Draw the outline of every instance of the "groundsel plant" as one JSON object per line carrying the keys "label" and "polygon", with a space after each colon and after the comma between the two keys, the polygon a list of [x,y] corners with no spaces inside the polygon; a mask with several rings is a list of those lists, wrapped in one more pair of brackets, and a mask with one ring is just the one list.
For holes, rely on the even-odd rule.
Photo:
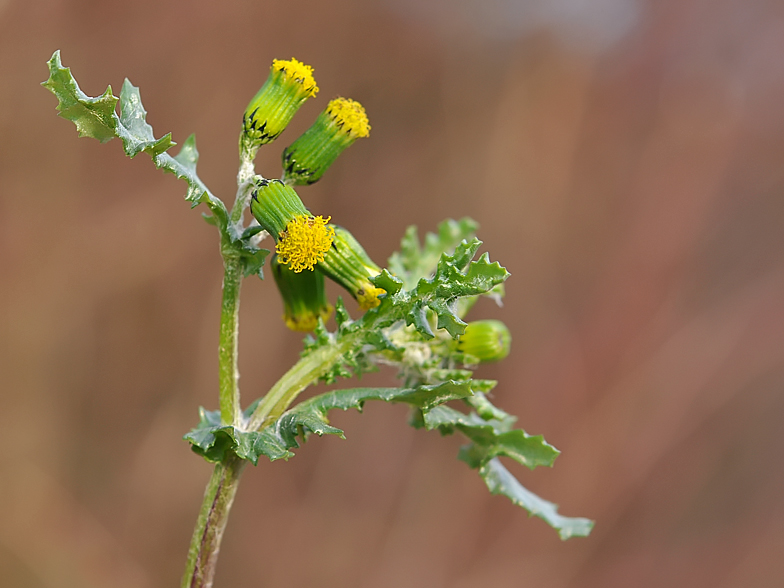
{"label": "groundsel plant", "polygon": [[[198,153],[193,135],[186,139],[176,156],[167,153],[175,145],[169,133],[156,140],[138,91],[126,78],[118,99],[109,87],[99,98],[82,93],[69,69],[62,66],[58,50],[48,62],[50,77],[42,84],[57,96],[59,115],[75,123],[79,134],[105,142],[118,136],[129,158],[146,151],[156,166],[187,182],[186,201],[209,209],[203,218],[217,229],[224,269],[220,330],[218,410],[200,409],[198,425],[184,436],[193,450],[214,466],[195,527],[181,587],[211,587],[221,540],[243,468],[262,459],[289,459],[311,434],[344,436],[327,418],[331,409],[360,409],[370,400],[409,405],[411,426],[447,434],[460,433],[468,440],[457,456],[480,474],[492,494],[501,494],[555,528],[562,539],[590,534],[591,520],[560,516],[555,505],[526,490],[499,460],[502,455],[530,468],[552,465],[559,452],[542,438],[513,427],[516,419],[492,404],[488,396],[497,382],[473,378],[477,365],[504,358],[509,353],[511,335],[503,323],[495,320],[467,322],[463,319],[479,296],[500,300],[508,272],[485,253],[476,258],[481,243],[474,235],[478,225],[469,219],[444,221],[420,243],[415,226],[407,228],[399,249],[383,268],[372,260],[347,228],[333,224],[330,216],[312,214],[294,188],[317,182],[342,151],[371,132],[365,110],[357,101],[341,98],[330,101],[311,127],[282,152],[282,178],[269,180],[257,172],[253,163],[259,147],[276,140],[303,103],[319,93],[312,68],[296,60],[273,60],[268,77],[243,114],[239,143],[240,160],[235,201],[230,209],[197,176]],[[242,279],[262,275],[265,261],[283,300],[285,324],[291,329],[307,333],[300,359],[261,397],[243,407],[238,384],[238,310]],[[378,369],[379,365],[395,366],[400,387],[345,387],[345,380]],[[334,280],[357,301],[363,316],[351,318],[340,297],[331,305],[325,294],[325,279]],[[318,381],[339,385],[333,390],[296,403],[301,392]],[[334,312],[335,326],[331,332],[325,325]],[[247,208],[254,218],[246,225],[244,218]]]}

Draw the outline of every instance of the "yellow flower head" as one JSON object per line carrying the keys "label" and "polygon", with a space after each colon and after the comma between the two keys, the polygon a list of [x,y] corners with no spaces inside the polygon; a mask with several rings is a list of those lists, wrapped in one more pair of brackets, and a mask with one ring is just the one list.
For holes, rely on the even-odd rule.
{"label": "yellow flower head", "polygon": [[317,118],[313,125],[291,145],[283,151],[282,160],[284,172],[283,179],[286,184],[305,185],[317,182],[340,154],[358,138],[369,136],[370,126],[364,109],[360,103],[347,98],[337,98],[329,102],[328,106]]}
{"label": "yellow flower head", "polygon": [[349,99],[343,98],[337,98],[329,102],[326,111],[327,115],[340,127],[342,131],[348,135],[353,139],[365,137],[369,136],[370,127],[368,118],[364,108],[359,102]]}
{"label": "yellow flower head", "polygon": [[324,259],[325,254],[330,250],[334,237],[334,229],[328,223],[331,217],[298,215],[288,222],[284,231],[279,234],[276,250],[280,263],[288,265],[291,270],[298,273],[306,269],[313,270],[315,265]]}
{"label": "yellow flower head", "polygon": [[302,86],[302,91],[307,94],[307,97],[314,97],[318,93],[319,89],[313,76],[313,68],[293,58],[290,60],[274,60],[271,69],[271,73],[282,72],[288,80],[294,81]]}
{"label": "yellow flower head", "polygon": [[275,140],[284,130],[302,104],[309,98],[316,95],[318,90],[313,74],[313,68],[292,58],[291,60],[274,60],[267,80],[248,105],[243,116],[243,125],[240,137],[240,151],[243,159],[253,160],[260,146]]}

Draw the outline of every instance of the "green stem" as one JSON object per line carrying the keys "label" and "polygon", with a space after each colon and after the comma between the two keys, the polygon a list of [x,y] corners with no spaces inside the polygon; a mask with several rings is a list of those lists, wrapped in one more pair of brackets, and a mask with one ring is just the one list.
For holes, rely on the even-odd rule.
{"label": "green stem", "polygon": [[205,492],[204,498],[194,531],[180,588],[211,588],[214,577],[221,541],[245,462],[235,457],[230,457],[224,462],[216,465]]}
{"label": "green stem", "polygon": [[241,159],[240,166],[237,177],[237,182],[238,188],[235,198],[235,202],[230,212],[230,222],[241,234],[243,214],[249,204],[253,185],[251,181],[256,174],[255,168],[252,158],[248,158],[247,154],[242,154]]}
{"label": "green stem", "polygon": [[219,346],[219,403],[222,423],[238,426],[241,420],[241,411],[239,385],[238,358],[238,321],[240,288],[243,275],[242,261],[236,253],[224,253],[224,274]]}
{"label": "green stem", "polygon": [[264,397],[251,416],[246,429],[252,431],[260,430],[278,418],[290,405],[301,391],[311,384],[316,382],[329,371],[342,354],[350,348],[353,342],[354,337],[346,337],[338,344],[333,344],[322,347],[310,353],[301,359],[279,379]]}

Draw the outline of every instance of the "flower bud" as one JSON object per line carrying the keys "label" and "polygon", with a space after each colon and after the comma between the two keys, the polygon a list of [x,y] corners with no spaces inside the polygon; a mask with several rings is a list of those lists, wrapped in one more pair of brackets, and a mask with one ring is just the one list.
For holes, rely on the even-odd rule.
{"label": "flower bud", "polygon": [[482,320],[470,322],[466,327],[464,334],[460,336],[458,343],[458,350],[482,362],[498,361],[504,358],[509,354],[511,343],[511,335],[504,323],[496,320]]}
{"label": "flower bud", "polygon": [[366,310],[376,307],[380,304],[379,295],[387,293],[382,289],[377,287],[368,279],[381,273],[380,268],[372,261],[359,243],[350,232],[340,226],[334,226],[334,240],[330,249],[326,253],[323,260],[319,261],[317,268],[348,291],[357,301],[361,309]]}
{"label": "flower bud", "polygon": [[308,98],[317,95],[318,88],[312,74],[313,68],[292,58],[291,60],[274,60],[267,81],[250,102],[243,117],[243,129],[240,139],[240,151],[253,160],[259,147],[274,140],[284,130],[299,108]]}
{"label": "flower bud", "polygon": [[323,274],[317,271],[295,272],[285,265],[280,263],[276,254],[270,263],[271,268],[275,281],[284,303],[284,319],[287,326],[291,330],[304,332],[313,331],[317,326],[319,317],[324,321],[328,320],[333,311],[333,307],[328,304],[324,286],[325,279]]}
{"label": "flower bud", "polygon": [[282,161],[284,172],[283,181],[289,184],[302,185],[312,184],[319,180],[324,173],[340,154],[358,138],[369,136],[370,126],[364,109],[359,102],[343,98],[336,98],[330,102],[311,127],[283,152]]}
{"label": "flower bud", "polygon": [[261,226],[275,238],[279,264],[287,264],[292,271],[298,273],[306,269],[313,270],[316,264],[324,259],[325,254],[330,250],[334,236],[334,229],[328,223],[331,217],[314,216],[307,210],[294,189],[278,180],[257,179],[253,190],[250,208],[252,213]]}

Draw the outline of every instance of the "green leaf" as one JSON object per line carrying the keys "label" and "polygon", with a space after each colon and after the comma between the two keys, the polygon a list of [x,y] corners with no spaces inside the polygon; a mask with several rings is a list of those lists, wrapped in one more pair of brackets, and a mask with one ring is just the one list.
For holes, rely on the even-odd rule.
{"label": "green leaf", "polygon": [[[270,460],[287,459],[293,455],[279,439],[268,431],[256,432],[243,431],[230,425],[221,425],[220,411],[208,411],[201,406],[199,410],[200,423],[182,438],[191,443],[192,450],[211,462],[217,463],[224,461],[229,452],[233,452],[239,457],[250,461],[256,466],[259,455],[268,455]],[[248,408],[251,412],[255,405]],[[251,413],[246,412],[246,418]]]}
{"label": "green leaf", "polygon": [[159,139],[154,138],[153,129],[146,121],[147,112],[142,105],[139,89],[132,85],[127,78],[123,84],[120,96],[121,113],[119,119],[119,123],[116,127],[117,136],[121,138],[126,153],[130,158],[134,157],[140,152],[144,151],[154,158],[167,150],[174,145],[170,133]]}
{"label": "green leaf", "polygon": [[295,438],[299,435],[304,441],[310,433],[344,435],[342,430],[330,426],[327,416],[328,411],[335,409],[347,410],[351,408],[362,411],[363,404],[369,400],[380,400],[393,403],[405,403],[418,408],[425,413],[446,402],[467,397],[473,394],[469,383],[448,381],[437,385],[425,385],[412,388],[359,388],[338,390],[322,394],[299,404],[282,415],[274,427],[286,441],[289,447],[299,446]]}
{"label": "green leaf", "polygon": [[435,337],[429,323],[427,310],[428,310],[427,304],[423,301],[416,301],[411,307],[406,316],[406,324],[410,326],[413,324],[416,329],[421,335],[427,339],[431,339]]}
{"label": "green leaf", "polygon": [[507,456],[532,469],[538,466],[551,466],[559,453],[557,449],[547,443],[541,435],[532,436],[520,429],[511,429],[508,421],[491,419],[485,420],[475,413],[465,414],[446,406],[439,406],[424,414],[424,422],[427,430],[438,429],[446,435],[458,430],[472,441],[474,445],[461,450],[460,458],[474,468],[478,468],[497,456]]}
{"label": "green leaf", "polygon": [[557,505],[541,498],[527,489],[502,465],[498,459],[492,459],[480,468],[479,474],[485,481],[491,493],[505,495],[515,504],[527,510],[531,516],[536,516],[542,519],[558,531],[560,538],[564,540],[574,537],[584,537],[589,535],[594,525],[593,521],[585,518],[575,518],[562,516],[558,512]]}
{"label": "green leaf", "polygon": [[265,261],[270,252],[269,250],[252,248],[252,250],[249,245],[248,248],[244,250],[242,255],[243,269],[243,275],[246,277],[253,275],[257,275],[262,279],[264,279],[263,268]]}
{"label": "green leaf", "polygon": [[406,289],[412,289],[421,278],[427,278],[434,272],[440,256],[444,253],[451,253],[460,242],[473,236],[478,227],[477,223],[469,218],[464,218],[458,221],[447,219],[438,225],[438,234],[426,233],[424,247],[420,246],[416,226],[409,226],[401,242],[401,249],[399,253],[394,253],[389,260],[389,270],[403,280]]}
{"label": "green leaf", "polygon": [[[244,431],[229,425],[222,425],[220,421],[220,411],[210,411],[200,408],[200,422],[194,429],[185,435],[184,439],[190,442],[193,450],[209,461],[216,462],[222,461],[230,451],[256,465],[260,456],[264,455],[272,461],[279,459],[287,459],[294,455],[289,449],[301,446],[298,438],[304,441],[311,434],[323,435],[330,434],[344,438],[343,430],[330,425],[327,415],[328,411],[339,408],[345,410],[352,408],[361,410],[367,400],[382,400],[386,402],[405,403],[426,412],[447,401],[465,398],[473,393],[468,382],[446,382],[437,385],[408,388],[358,388],[332,391],[320,395],[299,404],[286,412],[274,423],[258,432]],[[245,412],[246,418],[251,414],[255,406],[251,406]]]}
{"label": "green leaf", "polygon": [[[48,63],[50,76],[42,85],[51,91],[57,98],[59,115],[73,122],[76,126],[80,136],[92,137],[104,142],[118,136],[121,140],[126,154],[132,157],[143,151],[148,153],[156,166],[189,183],[186,198],[194,206],[203,202],[209,207],[214,217],[214,222],[225,234],[228,223],[228,215],[224,203],[212,194],[198,177],[196,170],[198,155],[193,134],[186,140],[177,156],[172,158],[166,151],[174,145],[169,134],[155,140],[152,127],[146,122],[146,111],[142,104],[139,90],[126,79],[123,85],[120,98],[113,96],[111,86],[98,98],[89,97],[81,91],[69,68],[62,67],[59,51],[55,51]],[[118,117],[115,107],[119,102],[121,113]]]}
{"label": "green leaf", "polygon": [[117,119],[115,109],[118,98],[113,95],[110,85],[101,97],[93,98],[88,96],[82,92],[72,75],[69,68],[64,68],[61,63],[59,49],[53,55],[49,62],[50,76],[42,85],[54,93],[59,102],[57,107],[60,116],[73,122],[76,126],[80,137],[91,137],[103,142],[108,141],[116,136]]}

